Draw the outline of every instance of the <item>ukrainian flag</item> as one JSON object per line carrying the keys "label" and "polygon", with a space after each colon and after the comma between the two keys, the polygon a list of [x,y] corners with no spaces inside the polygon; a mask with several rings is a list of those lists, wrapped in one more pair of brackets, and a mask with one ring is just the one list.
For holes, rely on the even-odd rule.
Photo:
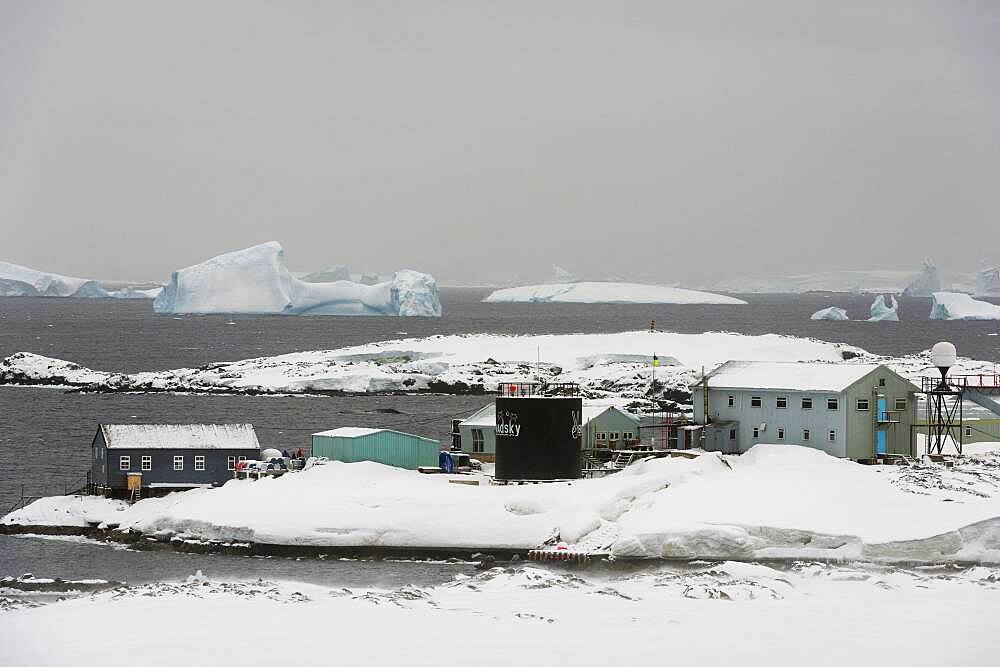
{"label": "ukrainian flag", "polygon": [[654,367],[659,366],[659,358],[654,354],[652,358],[652,364]]}

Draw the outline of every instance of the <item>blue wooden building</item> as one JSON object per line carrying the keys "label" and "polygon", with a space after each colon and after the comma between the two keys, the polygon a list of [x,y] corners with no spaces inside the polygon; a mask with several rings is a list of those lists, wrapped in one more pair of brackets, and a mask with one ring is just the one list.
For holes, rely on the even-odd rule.
{"label": "blue wooden building", "polygon": [[349,426],[312,434],[312,452],[314,456],[323,456],[335,461],[350,462],[372,461],[402,468],[413,469],[423,466],[436,466],[441,448],[440,441],[389,429],[350,427]]}
{"label": "blue wooden building", "polygon": [[252,424],[195,424],[175,425],[153,424],[100,424],[92,443],[91,484],[95,491],[115,494],[128,490],[129,475],[144,493],[218,485],[232,478],[237,462],[241,460],[256,460],[260,454],[260,445]]}

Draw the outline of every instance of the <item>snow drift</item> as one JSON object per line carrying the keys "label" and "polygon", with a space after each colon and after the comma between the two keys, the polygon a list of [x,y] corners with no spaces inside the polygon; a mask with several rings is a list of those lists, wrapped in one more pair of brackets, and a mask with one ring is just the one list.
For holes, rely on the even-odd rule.
{"label": "snow drift", "polygon": [[169,283],[154,301],[154,310],[159,313],[209,313],[414,316],[441,317],[441,306],[436,282],[432,276],[409,270],[396,271],[391,281],[369,286],[344,280],[326,283],[305,282],[294,277],[286,268],[282,246],[275,241],[245,249],[223,254],[196,265],[174,272]]}
{"label": "snow drift", "polygon": [[810,318],[812,320],[823,320],[844,321],[849,320],[845,309],[837,307],[830,307],[814,312]]}
{"label": "snow drift", "polygon": [[753,560],[770,559],[827,559],[935,562],[945,560],[1000,562],[1000,488],[995,473],[1000,462],[959,464],[955,469],[862,466],[802,446],[758,445],[742,456],[724,457],[711,452],[692,459],[650,459],[605,478],[542,485],[506,486],[449,484],[448,476],[423,475],[374,463],[331,463],[302,472],[259,482],[233,480],[216,489],[200,489],[142,501],[123,508],[122,502],[64,497],[42,499],[1,519],[4,524],[82,525],[98,520],[123,530],[201,540],[332,547],[345,546],[528,549],[556,541],[620,557]]}
{"label": "snow drift", "polygon": [[934,292],[930,319],[943,320],[995,320],[1000,319],[1000,306],[973,298],[967,294],[951,292]]}
{"label": "snow drift", "polygon": [[497,290],[485,298],[483,302],[498,303],[641,303],[683,304],[725,304],[746,305],[745,301],[731,297],[712,293],[664,286],[629,283],[601,282],[577,282],[522,286]]}

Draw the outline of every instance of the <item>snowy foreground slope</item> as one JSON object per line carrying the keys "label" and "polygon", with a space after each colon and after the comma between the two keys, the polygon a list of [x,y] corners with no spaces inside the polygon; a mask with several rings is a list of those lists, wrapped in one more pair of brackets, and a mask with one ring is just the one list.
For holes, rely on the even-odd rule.
{"label": "snowy foreground slope", "polygon": [[[651,355],[658,354],[660,364],[655,377],[668,388],[683,392],[706,371],[730,359],[765,361],[810,361],[884,363],[911,378],[934,372],[926,354],[902,358],[882,358],[848,345],[772,334],[754,336],[715,332],[697,334],[625,332],[612,334],[589,334],[510,336],[483,334],[436,336],[385,341],[327,351],[315,351],[212,364],[203,367],[126,375],[88,369],[69,362],[27,353],[16,353],[0,362],[0,384],[44,384],[112,391],[218,391],[295,393],[315,391],[372,392],[431,390],[446,392],[480,387],[493,392],[499,383],[538,380],[579,383],[589,397],[644,398],[651,382]],[[992,364],[961,359],[953,372],[992,372]]]}
{"label": "snowy foreground slope", "polygon": [[409,270],[397,271],[390,281],[373,285],[365,285],[344,280],[325,283],[307,282],[294,277],[286,268],[282,246],[274,241],[220,255],[193,266],[175,271],[169,282],[154,302],[154,310],[159,313],[220,313],[312,315],[381,315],[441,317],[441,307],[437,285],[432,276]]}
{"label": "snowy foreground slope", "polygon": [[1000,455],[989,455],[955,469],[871,467],[831,457],[817,450],[793,446],[758,445],[742,456],[723,457],[714,453],[692,458],[648,460],[605,478],[527,486],[451,485],[447,475],[426,475],[372,463],[332,463],[263,482],[231,481],[220,488],[197,490],[144,500],[130,506],[118,501],[73,496],[44,498],[1,519],[4,524],[81,526],[98,523],[155,536],[211,541],[327,547],[389,547],[526,550],[557,541],[624,559],[836,559],[887,562],[923,562],[958,561],[1000,563]]}
{"label": "snowy foreground slope", "polygon": [[700,291],[655,285],[627,283],[603,282],[579,282],[571,283],[532,285],[495,290],[482,301],[494,303],[515,303],[519,302],[542,303],[645,303],[668,304],[710,304],[747,305],[745,301],[732,297]]}
{"label": "snowy foreground slope", "polygon": [[[210,579],[198,573],[182,582],[128,586],[78,599],[0,613],[1,657],[9,665],[133,665],[139,655],[143,665],[211,664],[240,666],[293,664],[402,665],[688,665],[996,665],[1000,642],[994,626],[1000,610],[1000,571],[988,568],[912,570],[799,563],[783,569],[724,561],[680,568],[665,567],[629,572],[564,571],[534,567],[495,568],[436,586],[333,588],[304,583],[259,581],[242,583]],[[113,646],[99,639],[115,628]]]}

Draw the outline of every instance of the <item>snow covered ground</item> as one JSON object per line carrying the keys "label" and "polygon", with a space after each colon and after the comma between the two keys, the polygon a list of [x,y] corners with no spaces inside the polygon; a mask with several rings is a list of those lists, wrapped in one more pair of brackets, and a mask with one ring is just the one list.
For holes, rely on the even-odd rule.
{"label": "snow covered ground", "polygon": [[610,282],[578,282],[521,286],[496,290],[482,301],[494,303],[515,303],[519,302],[542,303],[646,303],[669,304],[710,304],[747,305],[745,301],[732,297],[706,292],[656,285]]}
{"label": "snow covered ground", "polygon": [[403,665],[633,665],[686,664],[709,665],[841,665],[862,664],[927,665],[996,665],[1000,644],[994,625],[1000,611],[1000,571],[989,568],[906,570],[871,567],[846,567],[804,562],[780,569],[754,564],[719,562],[690,566],[603,573],[534,567],[494,568],[436,586],[407,585],[399,588],[333,588],[294,582],[208,580],[198,572],[185,581],[128,586],[32,608],[16,607],[0,615],[0,655],[7,665],[134,664],[138,655],[144,665],[211,664],[215,665],[336,664]]}
{"label": "snow covered ground", "polygon": [[[629,400],[645,398],[650,384],[653,353],[661,360],[655,376],[666,388],[684,392],[705,372],[727,360],[844,362],[884,363],[909,378],[935,373],[927,353],[901,358],[883,358],[849,345],[771,334],[757,336],[716,332],[693,334],[637,332],[602,334],[508,336],[488,334],[446,335],[385,341],[326,351],[314,351],[211,364],[202,367],[126,375],[87,369],[71,362],[20,352],[0,361],[0,384],[43,384],[117,391],[217,391],[299,393],[315,391],[372,392],[432,390],[446,392],[466,390],[478,386],[492,392],[499,383],[538,380],[579,383],[588,398],[614,397]],[[993,372],[993,363],[960,359],[953,373]]]}
{"label": "snow covered ground", "polygon": [[373,463],[329,463],[303,472],[258,482],[234,480],[217,489],[198,489],[128,505],[118,501],[72,496],[45,498],[0,519],[0,524],[84,526],[89,522],[166,538],[319,547],[366,547],[525,550],[559,542],[621,558],[656,559],[818,559],[921,562],[960,561],[1000,563],[1000,454],[986,454],[950,469],[939,466],[873,467],[833,458],[818,450],[786,445],[758,445],[742,456],[724,457],[714,453],[696,457],[647,460],[609,477],[543,485],[506,486],[451,484],[447,475],[426,475]]}

